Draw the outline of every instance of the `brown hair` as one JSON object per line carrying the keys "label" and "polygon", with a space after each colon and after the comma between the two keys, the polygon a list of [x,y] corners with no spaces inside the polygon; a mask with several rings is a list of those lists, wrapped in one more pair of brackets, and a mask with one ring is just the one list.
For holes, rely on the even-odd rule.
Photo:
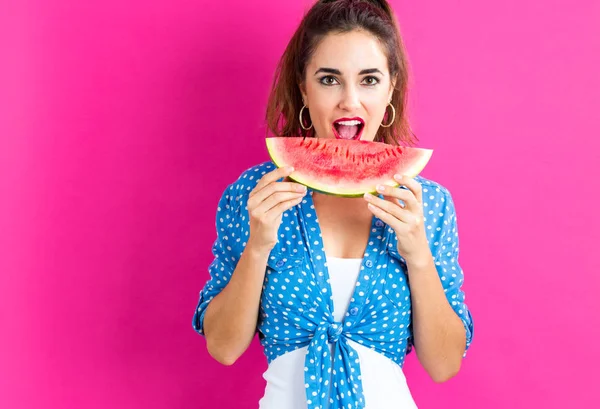
{"label": "brown hair", "polygon": [[[415,144],[418,139],[411,130],[407,115],[408,77],[408,63],[399,28],[392,10],[386,0],[320,0],[309,9],[287,46],[277,66],[267,106],[266,119],[269,130],[276,136],[314,136],[313,129],[306,131],[300,125],[299,113],[303,105],[302,96],[299,85],[304,82],[306,67],[309,60],[320,41],[329,33],[344,33],[355,30],[363,30],[375,36],[383,46],[388,60],[388,68],[392,79],[396,79],[391,104],[395,107],[396,115],[393,125],[387,128],[380,127],[375,137],[375,141],[396,145],[400,143],[410,145]],[[391,117],[389,107],[386,119]]]}

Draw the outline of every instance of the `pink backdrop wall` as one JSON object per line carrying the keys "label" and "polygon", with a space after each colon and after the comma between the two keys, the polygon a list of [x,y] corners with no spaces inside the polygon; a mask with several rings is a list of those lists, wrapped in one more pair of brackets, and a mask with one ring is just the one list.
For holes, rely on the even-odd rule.
{"label": "pink backdrop wall", "polygon": [[[264,107],[274,65],[310,1],[149,1],[2,0],[0,10],[0,408],[255,408],[265,386],[260,375],[267,365],[257,341],[233,367],[223,367],[208,357],[203,339],[192,331],[191,319],[199,291],[208,276],[216,203],[224,187],[248,166],[267,159],[262,140]],[[410,385],[420,408],[587,408],[598,407],[599,266],[600,223],[598,214],[600,59],[600,1],[516,1],[487,2],[469,1],[394,1],[413,66],[411,116],[422,146],[437,150],[424,175],[449,187],[457,205],[467,300],[475,319],[475,340],[459,376],[444,385],[432,383],[411,353],[405,368]]]}

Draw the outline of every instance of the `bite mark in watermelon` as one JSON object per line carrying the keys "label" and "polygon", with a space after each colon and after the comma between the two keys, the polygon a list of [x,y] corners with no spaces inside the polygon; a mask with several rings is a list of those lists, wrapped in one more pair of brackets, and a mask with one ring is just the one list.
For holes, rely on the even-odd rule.
{"label": "bite mark in watermelon", "polygon": [[376,185],[381,184],[391,186],[399,186],[393,175],[398,174],[415,177],[422,171],[430,159],[434,150],[429,149],[395,146],[383,143],[360,140],[326,139],[298,137],[267,137],[266,142],[270,157],[277,167],[293,166],[295,170],[289,178],[320,192],[347,197],[358,197],[367,192],[376,194]]}

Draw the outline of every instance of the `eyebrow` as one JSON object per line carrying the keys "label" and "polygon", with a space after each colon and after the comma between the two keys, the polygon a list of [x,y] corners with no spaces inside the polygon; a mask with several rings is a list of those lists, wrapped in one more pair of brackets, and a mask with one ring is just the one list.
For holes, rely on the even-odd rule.
{"label": "eyebrow", "polygon": [[[316,75],[321,72],[326,73],[340,75],[342,75],[341,71],[337,69],[331,68],[320,68],[315,72],[315,76]],[[383,74],[379,69],[375,68],[372,68],[368,69],[364,69],[359,72],[359,75],[362,75],[376,73],[383,75]]]}

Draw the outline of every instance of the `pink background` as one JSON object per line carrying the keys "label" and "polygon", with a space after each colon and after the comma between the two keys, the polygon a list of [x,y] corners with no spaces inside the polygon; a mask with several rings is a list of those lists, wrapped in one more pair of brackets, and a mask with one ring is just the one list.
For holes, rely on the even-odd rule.
{"label": "pink background", "polygon": [[[246,168],[267,158],[263,144],[265,103],[275,63],[310,1],[172,1],[2,0],[0,12],[0,408],[255,408],[263,392],[266,361],[257,341],[233,367],[223,367],[208,357],[203,339],[192,331],[191,319],[200,288],[207,279],[217,200],[224,188]],[[467,301],[475,320],[475,340],[459,376],[444,384],[433,384],[412,353],[404,367],[419,408],[599,408],[598,371],[600,232],[598,197],[600,118],[599,109],[600,1],[459,1],[394,1],[413,67],[411,117],[422,146],[436,149],[425,175],[450,188],[457,206]]]}

